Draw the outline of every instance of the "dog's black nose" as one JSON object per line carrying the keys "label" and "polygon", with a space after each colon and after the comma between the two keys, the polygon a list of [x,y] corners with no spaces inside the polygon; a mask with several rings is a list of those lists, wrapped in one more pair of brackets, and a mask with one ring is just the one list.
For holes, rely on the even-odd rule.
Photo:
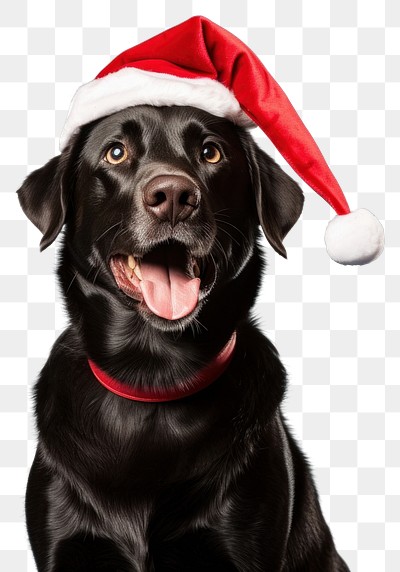
{"label": "dog's black nose", "polygon": [[191,180],[181,175],[162,175],[154,178],[146,185],[143,191],[143,201],[147,211],[153,213],[156,217],[162,221],[170,221],[173,227],[177,223],[188,218],[198,206],[200,202],[200,192]]}

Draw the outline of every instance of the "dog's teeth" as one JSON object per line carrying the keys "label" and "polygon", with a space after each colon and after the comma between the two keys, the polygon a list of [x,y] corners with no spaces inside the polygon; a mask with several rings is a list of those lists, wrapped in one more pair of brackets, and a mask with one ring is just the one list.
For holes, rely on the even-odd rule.
{"label": "dog's teeth", "polygon": [[193,267],[193,273],[195,277],[196,278],[200,277],[200,270],[199,266],[197,262],[194,262]]}
{"label": "dog's teeth", "polygon": [[128,260],[128,266],[133,270],[134,270],[136,266],[136,262],[133,256],[131,255],[129,255]]}
{"label": "dog's teeth", "polygon": [[134,269],[134,272],[138,279],[141,280],[142,280],[142,275],[141,270],[139,265],[136,265]]}

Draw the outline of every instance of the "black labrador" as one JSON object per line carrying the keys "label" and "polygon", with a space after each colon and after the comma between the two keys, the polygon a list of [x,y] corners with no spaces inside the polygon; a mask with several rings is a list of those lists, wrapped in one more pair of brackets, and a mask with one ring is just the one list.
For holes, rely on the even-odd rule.
{"label": "black labrador", "polygon": [[[282,240],[301,214],[303,198],[300,188],[270,157],[258,148],[248,132],[226,120],[193,108],[136,106],[83,126],[62,154],[28,176],[17,194],[25,213],[43,234],[41,249],[48,247],[65,227],[58,272],[69,316],[69,326],[56,342],[36,384],[35,398],[39,443],[27,486],[26,511],[29,536],[39,572],[122,571],[264,571],[343,572],[349,570],[337,553],[328,527],[324,520],[308,464],[286,426],[280,408],[286,385],[286,374],[273,345],[260,331],[249,314],[258,292],[264,266],[259,240],[259,224],[276,252],[286,256]],[[205,387],[195,390],[194,381],[235,337],[236,345],[222,371]],[[165,400],[146,402],[120,396],[99,383],[89,360],[112,380],[140,395],[167,396]]]}

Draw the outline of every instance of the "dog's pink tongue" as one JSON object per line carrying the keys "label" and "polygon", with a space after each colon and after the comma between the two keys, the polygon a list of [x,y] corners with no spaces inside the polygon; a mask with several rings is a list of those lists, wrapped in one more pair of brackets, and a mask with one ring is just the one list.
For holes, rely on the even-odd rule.
{"label": "dog's pink tongue", "polygon": [[183,250],[174,248],[162,247],[145,256],[141,262],[142,279],[140,283],[140,288],[146,303],[150,310],[160,317],[171,320],[179,319],[191,313],[195,308],[198,302],[200,283],[200,278],[190,278],[185,274],[186,256]]}

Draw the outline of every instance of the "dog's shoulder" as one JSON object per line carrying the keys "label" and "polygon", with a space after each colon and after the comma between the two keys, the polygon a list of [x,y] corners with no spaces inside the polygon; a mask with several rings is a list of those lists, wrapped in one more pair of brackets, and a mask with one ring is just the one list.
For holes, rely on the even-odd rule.
{"label": "dog's shoulder", "polygon": [[242,398],[246,398],[251,411],[255,412],[267,422],[277,411],[284,397],[287,384],[287,374],[278,352],[271,340],[261,331],[255,320],[250,319],[240,323],[237,332],[237,345],[236,354],[232,366],[232,374],[238,382]]}
{"label": "dog's shoulder", "polygon": [[86,355],[78,336],[72,327],[69,327],[58,337],[53,346],[48,358],[38,376],[34,388],[37,415],[41,418],[43,417],[43,411],[49,411],[61,407],[61,411],[65,411],[72,397],[72,387],[80,382],[88,368]]}
{"label": "dog's shoulder", "polygon": [[263,332],[255,319],[250,318],[241,322],[237,330],[238,336],[238,346],[241,351],[242,359],[245,360],[247,367],[259,374],[263,372],[269,375],[273,374],[279,378],[286,378],[286,372],[279,355],[278,351],[273,343]]}

